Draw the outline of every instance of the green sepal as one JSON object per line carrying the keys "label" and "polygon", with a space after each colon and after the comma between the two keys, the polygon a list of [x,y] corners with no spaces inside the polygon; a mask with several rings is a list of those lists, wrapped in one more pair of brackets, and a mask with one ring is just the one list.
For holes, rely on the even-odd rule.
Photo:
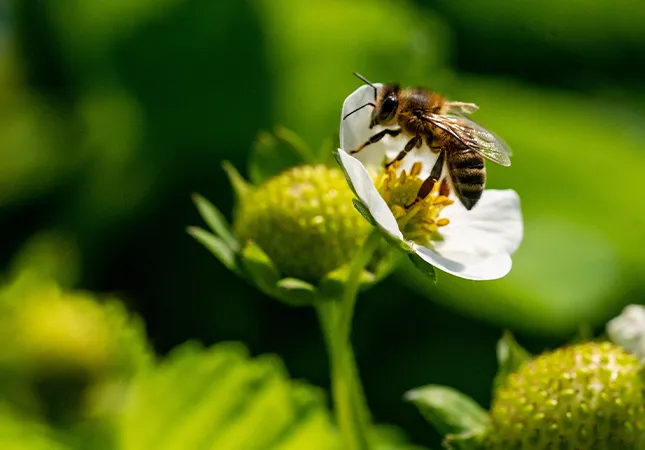
{"label": "green sepal", "polygon": [[430,279],[435,283],[437,282],[437,276],[435,267],[430,264],[419,256],[414,252],[408,253],[408,258],[417,269],[424,275]]}
{"label": "green sepal", "polygon": [[588,323],[583,323],[578,326],[578,330],[574,335],[569,342],[570,344],[574,344],[586,342],[590,341],[594,339],[593,327]]}
{"label": "green sepal", "polygon": [[514,338],[510,332],[506,331],[498,342],[496,351],[498,363],[498,370],[494,380],[494,391],[498,390],[505,382],[507,377],[514,372],[526,361],[532,358],[531,354],[520,345]]}
{"label": "green sepal", "polygon": [[487,412],[471,398],[460,392],[450,387],[435,385],[430,385],[412,390],[405,394],[405,399],[413,403],[425,418],[429,422],[443,435],[457,435],[465,433],[475,433],[485,427],[487,420]]}
{"label": "green sepal", "polygon": [[372,283],[375,284],[379,282],[392,273],[400,264],[402,257],[402,253],[385,246],[384,251],[386,252],[379,260],[374,267]]}
{"label": "green sepal", "polygon": [[278,270],[272,261],[260,247],[252,241],[248,241],[239,254],[240,261],[246,275],[256,286],[266,294],[270,296],[275,296],[276,286],[280,279],[280,275]]}
{"label": "green sepal", "polygon": [[446,436],[446,437],[443,443],[444,447],[450,450],[483,450],[484,448],[483,444],[484,430],[482,429],[478,429],[471,432]]}
{"label": "green sepal", "polygon": [[301,163],[313,163],[315,159],[314,153],[301,136],[294,131],[286,127],[280,125],[275,127],[274,132],[277,138],[290,145],[299,157]]}
{"label": "green sepal", "polygon": [[347,278],[347,273],[348,269],[347,265],[345,265],[325,275],[320,281],[318,285],[318,289],[324,298],[334,299],[341,298],[342,295],[345,289],[345,282]]}
{"label": "green sepal", "polygon": [[225,242],[229,248],[236,252],[239,251],[239,243],[231,231],[230,226],[222,213],[209,201],[199,194],[195,193],[192,198],[201,216],[215,235]]}
{"label": "green sepal", "polygon": [[372,433],[373,435],[372,444],[375,450],[428,450],[427,447],[409,443],[410,439],[404,430],[395,425],[379,423],[372,426]]}
{"label": "green sepal", "polygon": [[[349,274],[349,264],[346,264],[330,272],[323,277],[319,283],[318,289],[323,298],[340,298],[345,290],[347,281]],[[366,270],[363,270],[359,282],[360,287],[363,287],[371,285],[375,283],[375,279],[374,274]]]}
{"label": "green sepal", "polygon": [[359,200],[355,198],[351,200],[355,208],[372,226],[376,226],[377,224],[375,220],[371,214],[368,208]]}
{"label": "green sepal", "polygon": [[275,297],[287,304],[297,307],[305,306],[309,306],[313,304],[317,295],[317,290],[315,286],[302,280],[294,278],[283,278],[276,283],[275,290]]}
{"label": "green sepal", "polygon": [[240,253],[239,257],[246,276],[253,284],[265,294],[290,306],[298,307],[312,305],[318,296],[318,291],[315,286],[305,281],[294,278],[280,278],[280,274],[277,268],[272,261],[260,247],[252,241],[248,241]]}
{"label": "green sepal", "polygon": [[246,195],[250,191],[251,187],[247,182],[240,174],[234,166],[228,161],[224,161],[222,164],[222,168],[226,173],[228,177],[235,194],[236,199],[238,202],[243,200]]}
{"label": "green sepal", "polygon": [[188,227],[187,232],[203,245],[226,267],[234,272],[239,273],[239,269],[236,258],[236,251],[230,247],[228,245],[224,240],[214,235],[199,227]]}
{"label": "green sepal", "polygon": [[331,165],[334,161],[334,157],[333,152],[337,149],[339,145],[338,138],[338,132],[331,134],[324,138],[316,156],[316,162],[327,165]]}
{"label": "green sepal", "polygon": [[[257,136],[253,145],[249,159],[248,167],[250,180],[256,185],[260,185],[272,177],[292,167],[294,167],[307,161],[309,149],[305,151],[306,145],[298,136],[294,137],[295,133],[282,128],[277,128],[275,134],[264,131],[260,131]],[[286,135],[290,141],[285,141],[281,135]]]}

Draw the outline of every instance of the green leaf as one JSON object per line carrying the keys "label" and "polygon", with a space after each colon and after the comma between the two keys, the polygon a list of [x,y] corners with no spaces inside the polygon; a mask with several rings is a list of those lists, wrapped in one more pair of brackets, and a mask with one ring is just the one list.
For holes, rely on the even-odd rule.
{"label": "green leaf", "polygon": [[416,268],[421,273],[431,280],[436,284],[437,280],[436,268],[413,252],[410,253],[408,253],[408,258]]}
{"label": "green leaf", "polygon": [[498,342],[497,347],[498,370],[494,380],[494,389],[497,390],[504,384],[508,375],[514,372],[526,361],[531,360],[531,354],[517,343],[511,333],[507,331]]}
{"label": "green leaf", "polygon": [[222,162],[222,166],[227,175],[235,193],[236,199],[239,203],[248,193],[251,188],[244,178],[242,177],[234,166],[227,161]]}
{"label": "green leaf", "polygon": [[487,419],[487,412],[471,398],[450,387],[434,385],[429,385],[424,387],[415,389],[406,393],[405,399],[415,404],[422,414],[437,430],[441,435],[468,433],[483,428]]}
{"label": "green leaf", "polygon": [[188,227],[187,232],[216,256],[228,269],[237,272],[238,270],[236,259],[236,253],[232,248],[228,246],[226,242],[201,228],[197,227]]}
{"label": "green leaf", "polygon": [[198,448],[237,450],[254,450],[339,449],[337,434],[333,431],[324,398],[317,389],[289,379],[280,360],[269,355],[249,360],[246,349],[238,344],[224,343],[206,350],[191,342],[174,350],[165,361],[153,369],[142,374],[134,382],[118,427],[121,442],[119,448],[125,450],[153,449],[164,450],[180,450]]}
{"label": "green leaf", "polygon": [[261,290],[266,294],[275,297],[276,287],[280,279],[280,275],[278,270],[270,259],[259,246],[252,241],[248,241],[239,255],[242,267],[252,282]]}
{"label": "green leaf", "polygon": [[221,212],[210,202],[202,196],[198,194],[193,194],[192,198],[201,216],[216,236],[220,238],[235,252],[239,251],[240,246],[236,238],[230,230],[230,226]]}
{"label": "green leaf", "polygon": [[316,298],[317,290],[315,286],[302,280],[293,278],[282,278],[276,285],[276,290],[275,295],[284,302],[292,306],[308,306],[312,305]]}

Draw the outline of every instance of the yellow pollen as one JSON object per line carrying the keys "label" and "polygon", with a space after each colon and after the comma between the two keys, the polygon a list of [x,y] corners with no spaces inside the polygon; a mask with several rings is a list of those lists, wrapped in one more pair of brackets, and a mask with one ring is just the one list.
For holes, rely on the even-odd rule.
{"label": "yellow pollen", "polygon": [[434,239],[438,237],[438,228],[449,225],[450,219],[438,217],[446,206],[450,205],[455,202],[448,198],[448,184],[444,179],[435,183],[428,195],[422,199],[417,197],[420,188],[425,180],[419,177],[423,168],[421,162],[415,162],[408,172],[399,169],[400,165],[397,161],[380,174],[375,183],[380,193],[390,208],[405,238],[409,240],[413,240],[418,244],[430,247]]}

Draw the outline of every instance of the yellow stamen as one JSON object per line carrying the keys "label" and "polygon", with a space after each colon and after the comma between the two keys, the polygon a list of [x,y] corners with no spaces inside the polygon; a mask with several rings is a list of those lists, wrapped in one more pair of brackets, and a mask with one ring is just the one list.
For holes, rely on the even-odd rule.
{"label": "yellow stamen", "polygon": [[425,180],[419,177],[423,168],[421,162],[415,162],[409,171],[399,170],[400,163],[396,162],[382,172],[375,184],[380,187],[379,192],[390,208],[405,238],[425,246],[432,246],[432,242],[442,237],[438,234],[438,228],[449,225],[450,219],[438,217],[446,206],[450,205],[455,202],[448,198],[449,192],[449,186],[445,178],[436,182],[425,198],[417,198],[419,190]]}
{"label": "yellow stamen", "polygon": [[406,214],[405,218],[400,221],[399,222],[399,226],[404,226],[419,213],[420,209],[417,204],[413,208],[406,210],[407,214]]}
{"label": "yellow stamen", "polygon": [[406,209],[398,205],[393,205],[395,206],[392,206],[391,210],[395,218],[400,218],[406,215]]}
{"label": "yellow stamen", "polygon": [[411,176],[414,177],[418,177],[418,176],[421,172],[422,168],[422,164],[419,162],[415,162],[412,167],[410,173]]}
{"label": "yellow stamen", "polygon": [[433,204],[437,205],[442,204],[446,201],[448,200],[448,198],[442,195],[438,195],[433,201]]}
{"label": "yellow stamen", "polygon": [[429,225],[423,224],[422,226],[421,224],[421,229],[426,232],[426,233],[431,234],[437,231],[437,226],[433,225]]}

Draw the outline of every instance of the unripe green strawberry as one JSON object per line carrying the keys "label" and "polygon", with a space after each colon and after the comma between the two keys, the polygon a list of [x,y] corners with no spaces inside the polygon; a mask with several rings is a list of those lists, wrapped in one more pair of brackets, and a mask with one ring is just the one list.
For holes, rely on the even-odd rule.
{"label": "unripe green strawberry", "polygon": [[353,195],[341,170],[320,165],[305,165],[293,168],[279,174],[253,190],[241,200],[234,224],[235,233],[240,242],[252,240],[266,253],[284,276],[298,278],[314,283],[331,271],[350,261],[365,239],[372,226],[356,212],[352,204]]}
{"label": "unripe green strawberry", "polygon": [[620,347],[609,343],[584,343],[563,348],[542,355],[525,363],[514,373],[510,375],[497,393],[490,412],[490,421],[484,441],[486,450],[637,450],[645,448],[645,399],[643,393],[644,383],[641,378],[639,361]]}

